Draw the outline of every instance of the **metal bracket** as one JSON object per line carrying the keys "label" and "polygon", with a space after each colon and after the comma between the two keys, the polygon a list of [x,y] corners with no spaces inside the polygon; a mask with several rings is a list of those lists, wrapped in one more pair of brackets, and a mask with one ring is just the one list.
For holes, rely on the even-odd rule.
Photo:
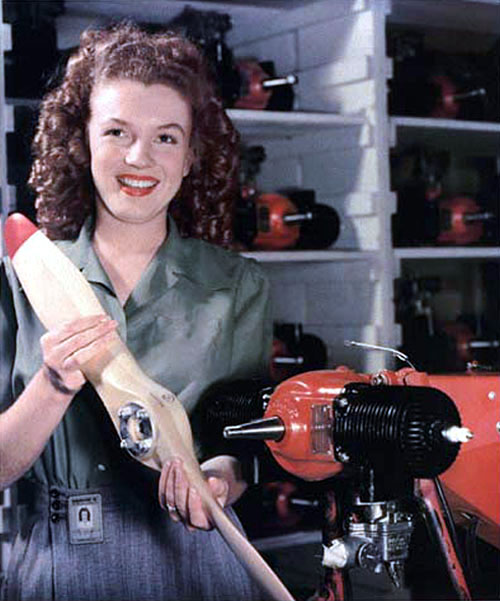
{"label": "metal bracket", "polygon": [[142,406],[134,402],[130,402],[119,409],[117,414],[120,421],[120,426],[119,431],[121,439],[120,447],[125,449],[135,458],[140,458],[149,453],[152,448],[154,439],[154,428],[153,423],[147,410]]}

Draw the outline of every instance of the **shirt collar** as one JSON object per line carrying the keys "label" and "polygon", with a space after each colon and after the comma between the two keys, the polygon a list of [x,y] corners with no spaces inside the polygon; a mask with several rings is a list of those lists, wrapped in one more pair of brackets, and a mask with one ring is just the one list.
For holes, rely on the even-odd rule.
{"label": "shirt collar", "polygon": [[[211,290],[234,287],[235,283],[232,270],[227,269],[224,261],[220,262],[213,259],[212,253],[203,252],[204,245],[211,246],[199,240],[182,238],[173,219],[169,215],[168,220],[168,236],[159,249],[145,273],[145,278],[149,283],[148,287],[160,290],[165,286],[169,288],[176,284],[180,276]],[[101,285],[113,292],[113,287],[92,246],[92,240],[94,229],[94,221],[93,217],[88,217],[81,228],[78,238],[72,242],[60,241],[66,253],[79,269],[89,282]],[[216,247],[213,251],[224,253],[222,249]]]}
{"label": "shirt collar", "polygon": [[[155,259],[159,268],[165,270],[167,279],[167,285],[172,285],[181,277],[185,278],[196,284],[212,290],[234,287],[235,283],[232,272],[228,271],[225,261],[217,261],[211,253],[226,253],[223,249],[197,239],[189,238],[182,238],[173,219],[169,215],[168,220],[168,237],[157,253]],[[207,252],[209,248],[213,252]]]}
{"label": "shirt collar", "polygon": [[92,240],[94,229],[94,221],[92,217],[88,217],[85,221],[76,240],[70,241],[57,241],[58,244],[77,267],[89,282],[99,284],[107,288],[113,292],[113,286],[107,274],[101,264],[96,254],[92,245]]}

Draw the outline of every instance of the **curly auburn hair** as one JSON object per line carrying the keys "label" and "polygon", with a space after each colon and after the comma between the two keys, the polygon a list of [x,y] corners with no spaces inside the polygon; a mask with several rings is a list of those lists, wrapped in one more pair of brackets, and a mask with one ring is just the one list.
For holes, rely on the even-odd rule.
{"label": "curly auburn hair", "polygon": [[216,92],[210,69],[198,48],[180,35],[170,32],[150,33],[127,21],[104,29],[91,29],[83,32],[78,50],[69,60],[61,83],[46,95],[43,101],[33,147],[34,160],[29,181],[37,196],[36,204],[38,224],[51,239],[71,239],[77,236],[85,219],[95,211],[95,191],[90,169],[90,154],[86,132],[90,111],[90,97],[94,84],[104,79],[130,79],[147,85],[160,83],[173,87],[191,103],[193,130],[190,143],[195,157],[194,164],[169,208],[183,236],[193,236],[229,247],[232,237],[233,202],[237,186],[239,136],[223,109],[222,102]]}

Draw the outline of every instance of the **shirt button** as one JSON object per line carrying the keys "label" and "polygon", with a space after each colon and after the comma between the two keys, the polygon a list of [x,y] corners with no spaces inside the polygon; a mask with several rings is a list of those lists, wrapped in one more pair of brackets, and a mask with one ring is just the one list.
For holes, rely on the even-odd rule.
{"label": "shirt button", "polygon": [[55,514],[51,514],[50,519],[53,523],[57,523],[59,521],[60,517],[59,515]]}
{"label": "shirt button", "polygon": [[61,502],[58,500],[53,500],[51,504],[51,508],[56,511],[60,509],[61,507]]}
{"label": "shirt button", "polygon": [[56,489],[50,489],[50,491],[49,493],[51,497],[55,498],[59,497],[60,492]]}

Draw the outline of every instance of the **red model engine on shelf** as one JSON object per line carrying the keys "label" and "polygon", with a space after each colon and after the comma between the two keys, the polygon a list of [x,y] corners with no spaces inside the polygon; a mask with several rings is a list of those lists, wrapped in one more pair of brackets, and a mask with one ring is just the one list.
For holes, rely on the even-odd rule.
{"label": "red model engine on shelf", "polygon": [[274,327],[274,335],[270,371],[271,380],[277,383],[299,373],[327,368],[327,348],[323,341],[317,336],[310,333],[304,333],[302,323],[283,323],[275,322]]}
{"label": "red model engine on shelf", "polygon": [[199,46],[211,65],[220,94],[225,106],[243,109],[293,111],[294,97],[293,87],[298,81],[298,77],[292,74],[276,77],[273,60],[259,61],[254,58],[235,58],[232,51],[226,43],[226,35],[232,27],[232,19],[230,14],[216,11],[201,11],[186,5],[180,13],[168,23],[168,29],[179,31]]}
{"label": "red model engine on shelf", "polygon": [[234,235],[237,246],[242,245],[244,249],[274,250],[291,249],[325,249],[334,244],[340,233],[340,219],[338,213],[333,207],[316,202],[315,191],[311,189],[289,188],[280,191],[266,192],[260,191],[256,182],[256,178],[262,163],[266,158],[266,152],[263,146],[248,146],[242,145],[240,149],[240,194],[235,204]]}
{"label": "red model engine on shelf", "polygon": [[484,223],[491,222],[495,219],[495,214],[490,211],[486,211],[482,210],[472,197],[461,196],[447,199],[443,199],[438,202],[439,220],[439,233],[436,240],[437,244],[464,245],[468,245],[480,241],[484,233]]}
{"label": "red model engine on shelf", "polygon": [[252,59],[236,60],[235,66],[240,82],[237,98],[234,103],[235,108],[259,110],[266,109],[293,110],[293,93],[290,87],[298,82],[298,77],[292,73],[282,77],[276,77],[274,73],[274,65],[272,61],[262,62]]}

